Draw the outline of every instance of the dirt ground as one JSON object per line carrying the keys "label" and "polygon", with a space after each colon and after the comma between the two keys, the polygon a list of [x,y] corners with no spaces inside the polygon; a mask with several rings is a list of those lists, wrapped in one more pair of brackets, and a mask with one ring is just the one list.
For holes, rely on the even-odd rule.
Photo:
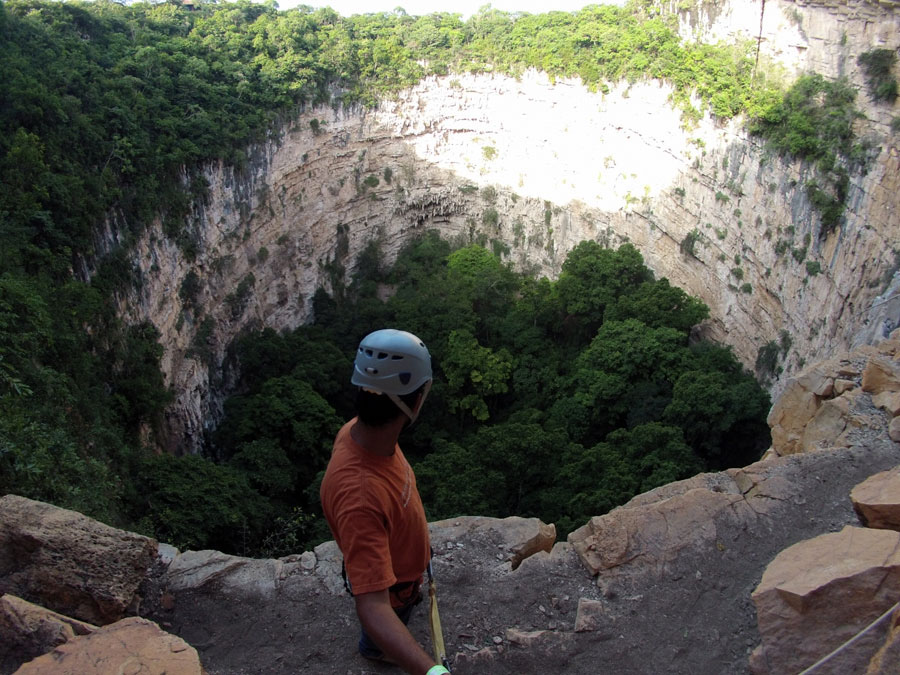
{"label": "dirt ground", "polygon": [[[445,642],[456,674],[589,673],[747,674],[749,653],[759,642],[751,595],[767,565],[779,551],[798,541],[858,523],[848,496],[851,488],[870,475],[900,464],[900,444],[874,440],[870,446],[796,456],[778,466],[792,490],[752,526],[729,530],[717,523],[716,544],[689,549],[670,560],[630,561],[628,574],[612,573],[593,578],[568,545],[557,546],[553,555],[538,554],[512,572],[500,533],[490,528],[433,529],[434,563]],[[148,616],[194,645],[210,675],[258,673],[334,673],[350,675],[400,672],[395,668],[366,661],[355,652],[358,629],[351,598],[339,592],[340,580],[309,571],[275,581],[251,576],[213,578],[200,586],[171,592],[167,610],[158,602],[149,602]],[[412,617],[410,629],[430,653],[426,606],[423,602]],[[595,607],[593,630],[574,631],[579,601]]]}

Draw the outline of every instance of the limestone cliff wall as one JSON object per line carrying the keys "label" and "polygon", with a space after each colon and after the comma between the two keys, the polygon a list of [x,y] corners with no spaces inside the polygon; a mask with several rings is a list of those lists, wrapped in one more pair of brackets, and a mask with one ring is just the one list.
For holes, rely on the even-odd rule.
{"label": "limestone cliff wall", "polygon": [[[173,449],[197,448],[204,430],[218,421],[223,389],[219,365],[229,341],[246,325],[293,328],[310,318],[310,298],[319,285],[329,286],[334,261],[351,271],[357,254],[375,237],[389,262],[412,235],[430,227],[463,241],[503,242],[514,265],[553,277],[569,250],[584,238],[612,246],[633,241],[655,272],[703,299],[712,308],[705,334],[727,343],[751,367],[761,346],[788,334],[793,344],[783,365],[787,376],[808,361],[880,336],[883,321],[900,319],[900,305],[889,282],[900,259],[897,195],[900,190],[900,149],[889,123],[898,110],[868,102],[855,56],[875,47],[900,45],[900,2],[783,2],[759,2],[718,2],[714,15],[699,9],[681,14],[684,34],[706,40],[757,36],[762,24],[761,57],[785,63],[790,73],[813,69],[830,76],[847,75],[861,90],[859,104],[867,112],[857,131],[882,149],[867,175],[852,177],[847,218],[839,231],[820,239],[818,217],[805,196],[810,167],[772,157],[735,122],[724,125],[708,118],[689,130],[668,103],[669,89],[658,83],[621,84],[606,94],[592,93],[575,80],[551,81],[541,73],[527,72],[517,79],[492,75],[457,75],[429,79],[372,109],[336,107],[305,110],[264,144],[249,151],[245,170],[208,166],[209,197],[195,207],[191,223],[200,246],[197,259],[189,263],[158,228],[147,232],[134,255],[143,280],[140,290],[122,303],[132,319],[150,319],[160,330],[165,350],[163,369],[178,398],[169,411],[167,444]],[[179,293],[189,272],[196,274],[200,289],[193,307]],[[700,234],[691,256],[682,252],[679,245],[694,231]],[[822,272],[810,275],[805,262],[819,263]],[[803,261],[790,254],[807,248]]]}

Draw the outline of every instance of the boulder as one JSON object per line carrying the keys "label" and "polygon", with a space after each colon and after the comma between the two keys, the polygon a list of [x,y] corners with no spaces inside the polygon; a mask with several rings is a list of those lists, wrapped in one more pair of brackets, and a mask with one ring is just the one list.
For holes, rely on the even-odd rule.
{"label": "boulder", "polygon": [[886,391],[873,395],[872,399],[875,406],[884,410],[893,418],[900,414],[900,392],[897,391],[893,392]]}
{"label": "boulder", "polygon": [[[768,417],[772,435],[772,449],[774,454],[781,456],[837,447],[849,447],[855,434],[861,429],[883,429],[883,421],[872,414],[870,401],[893,417],[900,413],[900,361],[897,356],[900,343],[893,337],[873,346],[859,347],[852,352],[809,366],[787,382],[781,395],[774,403]],[[863,392],[872,396],[863,396]]]}
{"label": "boulder", "polygon": [[[761,581],[752,594],[756,609],[761,643],[751,657],[750,668],[754,674],[800,672],[855,636],[893,605],[900,593],[900,532],[846,526],[841,532],[825,534],[796,544],[779,553],[766,569]],[[880,646],[882,637],[874,630],[845,648],[839,655],[817,670],[817,674],[861,672]]]}
{"label": "boulder", "polygon": [[640,500],[615,509],[606,515],[592,518],[586,525],[570,533],[568,540],[591,573],[614,572],[619,568],[639,560],[642,572],[659,578],[666,573],[667,564],[676,557],[681,550],[705,548],[714,545],[718,526],[723,518],[730,520],[745,518],[749,522],[756,517],[735,485],[728,491],[717,491],[700,487],[701,477],[682,482],[685,492],[655,501],[647,501],[648,495],[642,495]]}
{"label": "boulder", "polygon": [[95,630],[95,626],[62,615],[8,594],[0,597],[0,672],[12,672],[23,663],[46,653],[58,646],[80,635],[85,635]]}
{"label": "boulder", "polygon": [[900,363],[887,355],[878,355],[870,359],[862,375],[862,389],[874,395],[885,393],[900,392]]}
{"label": "boulder", "polygon": [[340,550],[335,541],[331,540],[316,546],[313,552],[316,558],[314,572],[331,594],[340,595],[345,592],[344,580],[341,573],[343,558]]}
{"label": "boulder", "polygon": [[888,434],[891,440],[897,443],[900,443],[900,417],[894,417],[890,422],[888,430]]}
{"label": "boulder", "polygon": [[835,371],[831,363],[826,361],[821,367],[813,366],[796,377],[788,381],[781,395],[773,405],[767,420],[772,432],[772,446],[778,455],[787,455],[802,451],[799,446],[801,436],[809,421],[816,413],[820,405],[821,397],[817,392],[826,391],[830,388],[833,393],[834,382],[830,374]]}
{"label": "boulder", "polygon": [[[840,387],[840,394],[833,398],[823,399],[812,391],[798,390],[796,385],[787,401],[782,397],[773,407],[768,419],[772,431],[773,449],[778,456],[816,451],[852,445],[854,436],[861,430],[884,430],[883,416],[874,414],[869,403],[870,399],[861,389],[853,387]],[[894,405],[893,394],[885,393],[874,403],[879,407],[887,409]],[[795,407],[788,407],[793,400]],[[838,394],[838,387],[832,392]]]}
{"label": "boulder", "polygon": [[211,550],[189,551],[179,554],[168,568],[166,590],[171,593],[198,589],[212,584],[223,592],[229,592],[245,596],[272,598],[287,578],[293,575],[311,575],[316,564],[314,552],[306,556],[294,555],[279,559],[256,559],[231,555]]}
{"label": "boulder", "polygon": [[595,631],[601,623],[607,613],[601,601],[587,598],[580,598],[578,603],[574,630],[577,632]]}
{"label": "boulder", "polygon": [[196,650],[180,638],[163,631],[152,621],[136,617],[130,617],[96,630],[88,635],[65,642],[52,651],[25,664],[16,671],[17,675],[118,675],[128,673],[147,675],[200,675],[204,673]]}
{"label": "boulder", "polygon": [[722,532],[753,530],[761,517],[780,518],[784,510],[804,501],[797,493],[797,462],[792,458],[775,457],[746,467],[713,474],[703,474],[662,486],[637,496],[624,505],[602,516],[592,518],[587,524],[569,534],[568,541],[592,574],[603,574],[606,579],[621,577],[641,578],[647,576],[659,578],[671,572],[672,565],[682,554],[689,553],[709,557],[710,551],[721,555],[725,550]]}
{"label": "boulder", "polygon": [[853,431],[872,424],[867,416],[855,412],[859,407],[859,392],[853,391],[836,398],[823,401],[802,432],[797,446],[798,452],[808,452],[837,447],[849,447],[850,443],[849,437]]}
{"label": "boulder", "polygon": [[834,383],[834,391],[835,395],[839,396],[843,394],[848,391],[855,389],[858,385],[852,380],[837,378]]}
{"label": "boulder", "polygon": [[858,485],[851,491],[850,498],[862,524],[868,527],[882,529],[889,529],[900,531],[900,468],[895,468],[874,475]]}
{"label": "boulder", "polygon": [[156,555],[157,543],[152,539],[136,534],[115,529],[75,512],[13,495],[0,497],[0,593],[10,593],[71,617],[99,625],[104,625],[119,620],[129,611],[135,612],[140,600],[137,591]]}

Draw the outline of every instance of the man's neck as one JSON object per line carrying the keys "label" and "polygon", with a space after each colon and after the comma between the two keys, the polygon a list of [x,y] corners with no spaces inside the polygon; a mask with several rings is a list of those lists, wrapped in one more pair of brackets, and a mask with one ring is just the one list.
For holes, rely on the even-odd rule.
{"label": "man's neck", "polygon": [[377,427],[370,426],[357,419],[350,431],[352,439],[367,451],[376,455],[388,457],[394,454],[400,433],[404,427],[405,417],[401,416],[395,421],[383,426]]}

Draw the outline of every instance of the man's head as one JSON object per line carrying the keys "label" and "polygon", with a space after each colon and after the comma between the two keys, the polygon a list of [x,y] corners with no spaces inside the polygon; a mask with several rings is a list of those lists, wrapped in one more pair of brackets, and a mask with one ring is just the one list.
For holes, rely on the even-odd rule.
{"label": "man's head", "polygon": [[357,400],[357,407],[360,419],[371,426],[382,426],[404,413],[413,423],[431,386],[432,374],[430,354],[422,341],[411,333],[393,329],[382,329],[369,334],[361,341],[357,351],[351,382],[361,388]]}

